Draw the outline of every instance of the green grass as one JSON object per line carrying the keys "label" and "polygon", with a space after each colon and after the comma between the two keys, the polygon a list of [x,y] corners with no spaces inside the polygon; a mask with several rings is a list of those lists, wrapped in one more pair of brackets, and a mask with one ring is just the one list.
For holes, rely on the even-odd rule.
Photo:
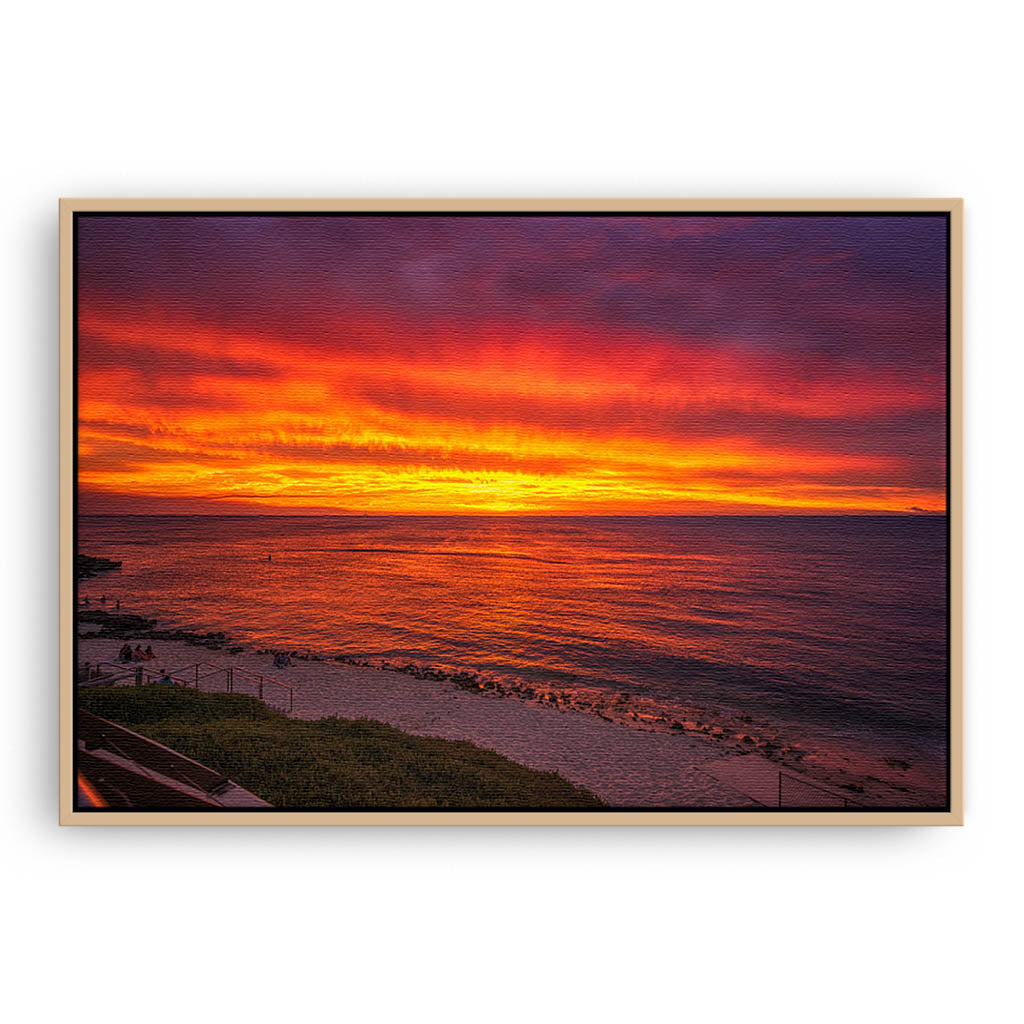
{"label": "green grass", "polygon": [[221,773],[280,809],[432,808],[461,809],[585,808],[602,806],[597,798],[553,773],[537,771],[469,743],[411,736],[393,727],[372,721],[329,718],[312,721],[290,719],[248,696],[204,693],[170,686],[154,685],[139,687],[97,687],[79,690],[79,707],[145,735]]}

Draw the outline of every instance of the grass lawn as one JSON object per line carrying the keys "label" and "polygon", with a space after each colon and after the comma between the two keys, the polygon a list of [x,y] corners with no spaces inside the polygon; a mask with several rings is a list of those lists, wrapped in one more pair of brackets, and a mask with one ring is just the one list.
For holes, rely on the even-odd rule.
{"label": "grass lawn", "polygon": [[157,684],[140,687],[93,687],[78,691],[79,707],[151,738],[211,768],[281,809],[441,808],[452,809],[551,809],[601,807],[599,799],[555,774],[531,769],[466,742],[416,737],[375,721],[334,718],[306,721],[289,718],[249,696],[203,693],[188,689]]}

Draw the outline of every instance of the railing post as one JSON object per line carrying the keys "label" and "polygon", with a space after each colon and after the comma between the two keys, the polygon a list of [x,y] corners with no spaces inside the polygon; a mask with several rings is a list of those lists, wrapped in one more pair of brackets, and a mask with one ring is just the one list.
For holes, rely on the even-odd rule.
{"label": "railing post", "polygon": [[90,673],[90,662],[86,660],[85,665],[85,680],[87,681],[91,678]]}
{"label": "railing post", "polygon": [[263,698],[263,677],[259,675],[259,696],[262,701]]}
{"label": "railing post", "polygon": [[294,690],[290,688],[289,693],[289,712],[293,711],[294,701]]}
{"label": "railing post", "polygon": [[233,690],[233,668],[229,667],[227,670],[227,692],[232,694]]}
{"label": "railing post", "polygon": [[135,670],[135,685],[139,687],[142,683],[142,676],[143,670],[141,666],[138,666]]}
{"label": "railing post", "polygon": [[199,666],[198,662],[195,666],[195,687],[198,691],[199,687]]}

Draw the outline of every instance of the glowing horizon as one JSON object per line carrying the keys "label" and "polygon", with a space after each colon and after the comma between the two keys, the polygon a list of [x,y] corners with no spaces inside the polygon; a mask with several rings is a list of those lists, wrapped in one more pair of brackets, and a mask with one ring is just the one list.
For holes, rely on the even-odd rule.
{"label": "glowing horizon", "polygon": [[83,217],[79,233],[79,493],[83,512],[334,512],[354,514],[654,514],[942,512],[945,508],[945,323],[944,228],[935,218],[369,218],[224,218]]}

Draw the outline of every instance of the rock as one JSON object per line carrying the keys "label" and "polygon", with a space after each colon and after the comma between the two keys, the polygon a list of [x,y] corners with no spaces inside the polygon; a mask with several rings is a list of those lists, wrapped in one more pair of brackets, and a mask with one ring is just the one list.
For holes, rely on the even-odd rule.
{"label": "rock", "polygon": [[82,554],[78,554],[76,558],[76,575],[79,580],[95,577],[101,573],[121,569],[122,562]]}

